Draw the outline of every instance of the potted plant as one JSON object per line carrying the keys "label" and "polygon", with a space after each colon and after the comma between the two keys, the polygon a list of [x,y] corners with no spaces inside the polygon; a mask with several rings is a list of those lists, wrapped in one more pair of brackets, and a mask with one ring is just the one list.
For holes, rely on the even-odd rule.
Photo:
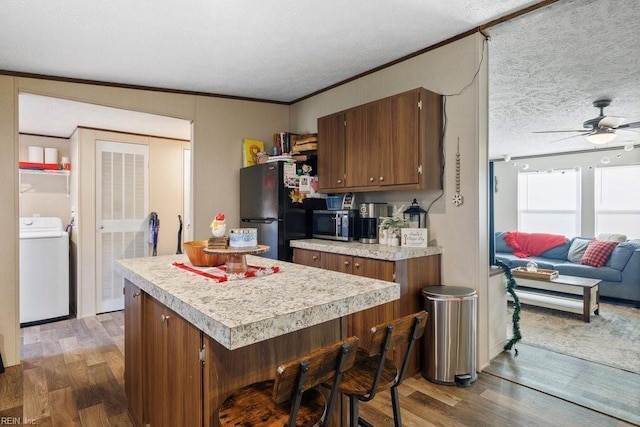
{"label": "potted plant", "polygon": [[384,217],[381,222],[381,226],[384,231],[384,234],[387,240],[387,243],[392,246],[398,246],[400,241],[400,228],[407,227],[407,222],[402,218],[398,216],[394,216],[390,217]]}

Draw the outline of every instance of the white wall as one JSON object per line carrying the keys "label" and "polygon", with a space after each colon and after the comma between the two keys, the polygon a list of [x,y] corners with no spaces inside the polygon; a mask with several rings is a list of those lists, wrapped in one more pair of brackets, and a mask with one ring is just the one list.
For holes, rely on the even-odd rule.
{"label": "white wall", "polygon": [[504,231],[517,230],[517,182],[518,174],[526,163],[529,167],[527,171],[537,170],[544,171],[548,169],[571,169],[579,167],[581,171],[582,192],[581,197],[582,201],[581,236],[593,236],[595,228],[594,207],[594,169],[598,166],[604,166],[601,162],[602,157],[608,157],[610,161],[609,166],[640,164],[640,146],[628,152],[621,147],[613,150],[601,149],[583,153],[547,156],[542,157],[514,159],[509,162],[499,161],[494,162],[494,172],[497,182],[497,190],[494,195],[494,221],[496,231]]}
{"label": "white wall", "polygon": [[[448,94],[446,108],[448,122],[445,138],[445,173],[444,196],[434,204],[429,213],[429,240],[442,247],[442,277],[444,285],[461,285],[476,289],[479,294],[479,350],[478,367],[484,366],[489,361],[487,325],[488,314],[487,295],[488,284],[487,195],[486,181],[488,160],[487,147],[487,51],[483,52],[484,38],[476,34],[340,86],[293,105],[290,113],[292,130],[299,132],[317,131],[317,118],[337,111],[422,86],[436,93]],[[423,209],[440,194],[436,193],[403,191],[361,194],[361,201],[383,201],[408,205],[415,196]],[[461,192],[465,196],[463,205],[457,208],[450,202],[455,189],[455,157],[458,137],[460,141],[461,163]],[[474,81],[474,75],[479,68],[479,74]]]}

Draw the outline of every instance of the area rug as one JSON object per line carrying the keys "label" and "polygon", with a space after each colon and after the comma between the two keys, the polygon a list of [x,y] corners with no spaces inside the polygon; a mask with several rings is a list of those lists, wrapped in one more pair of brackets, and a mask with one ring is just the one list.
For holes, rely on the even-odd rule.
{"label": "area rug", "polygon": [[[583,322],[582,315],[523,304],[521,312],[520,328],[522,336],[522,343],[635,373],[640,374],[640,309],[631,307],[611,304],[601,302],[599,315],[592,315],[590,323]],[[512,336],[511,318],[514,308],[510,305],[508,312],[508,338]]]}

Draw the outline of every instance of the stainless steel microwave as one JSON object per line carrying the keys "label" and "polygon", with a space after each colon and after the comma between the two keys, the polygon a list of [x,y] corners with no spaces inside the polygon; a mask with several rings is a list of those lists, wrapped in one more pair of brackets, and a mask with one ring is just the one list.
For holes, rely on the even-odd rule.
{"label": "stainless steel microwave", "polygon": [[317,238],[344,241],[350,241],[359,239],[359,221],[357,221],[360,213],[356,210],[315,210],[313,213],[313,237]]}

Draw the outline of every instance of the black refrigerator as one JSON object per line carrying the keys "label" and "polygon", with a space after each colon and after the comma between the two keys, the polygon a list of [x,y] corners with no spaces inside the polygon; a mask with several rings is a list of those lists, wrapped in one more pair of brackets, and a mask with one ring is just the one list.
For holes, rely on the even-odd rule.
{"label": "black refrigerator", "polygon": [[264,257],[285,261],[292,261],[293,251],[289,244],[290,240],[310,238],[312,234],[312,210],[326,209],[326,199],[306,198],[300,203],[293,202],[289,192],[293,190],[285,185],[284,162],[271,162],[247,167],[240,169],[240,226],[244,228],[257,228],[258,243],[270,247],[269,251],[263,254]]}

